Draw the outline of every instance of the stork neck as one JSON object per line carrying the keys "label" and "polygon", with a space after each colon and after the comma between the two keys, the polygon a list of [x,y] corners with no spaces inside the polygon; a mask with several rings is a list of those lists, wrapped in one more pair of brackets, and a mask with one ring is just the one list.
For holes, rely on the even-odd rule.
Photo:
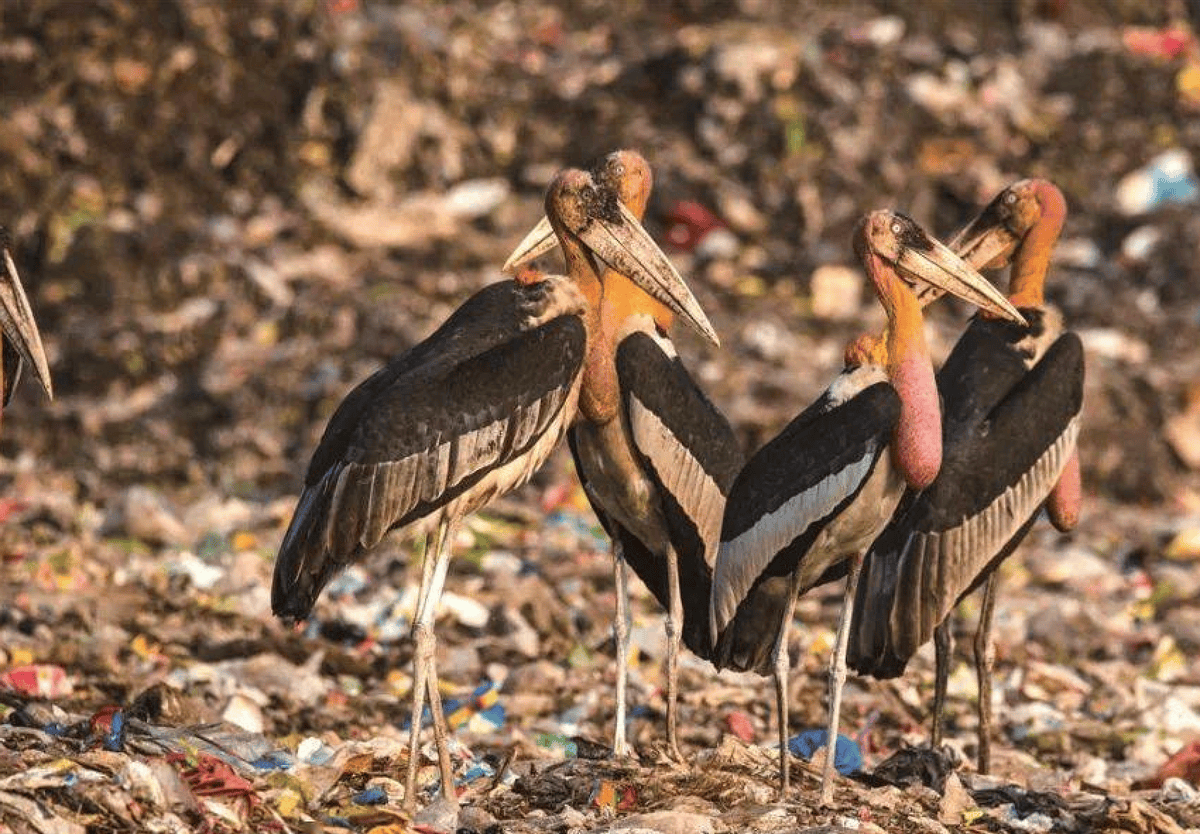
{"label": "stork neck", "polygon": [[559,239],[567,269],[567,274],[580,290],[588,304],[585,316],[590,334],[599,330],[599,320],[603,291],[601,280],[597,274],[592,259],[573,234],[559,232]]}
{"label": "stork neck", "polygon": [[604,273],[602,280],[603,287],[600,308],[600,329],[614,344],[625,321],[632,316],[642,314],[650,316],[654,321],[656,326],[664,333],[668,331],[674,320],[674,315],[667,307],[652,297],[626,276],[610,269]]}
{"label": "stork neck", "polygon": [[1062,194],[1056,187],[1046,181],[1038,185],[1038,199],[1042,214],[1020,243],[1014,256],[1008,297],[1015,307],[1039,308],[1044,305],[1044,285],[1053,248],[1061,233],[1066,217],[1066,204]]}
{"label": "stork neck", "polygon": [[908,484],[915,488],[923,488],[932,482],[940,468],[942,456],[942,434],[938,393],[924,333],[920,302],[915,293],[889,268],[875,279],[882,303],[888,314],[884,360],[888,376],[901,401],[900,415],[893,436],[892,451],[896,464]]}
{"label": "stork neck", "polygon": [[611,345],[602,328],[601,307],[603,298],[603,284],[595,269],[593,260],[575,236],[561,229],[552,216],[563,253],[568,275],[585,297],[587,303],[584,318],[587,335],[587,353],[585,358],[579,402],[579,408],[585,419],[598,423],[607,422],[615,413],[618,396]]}

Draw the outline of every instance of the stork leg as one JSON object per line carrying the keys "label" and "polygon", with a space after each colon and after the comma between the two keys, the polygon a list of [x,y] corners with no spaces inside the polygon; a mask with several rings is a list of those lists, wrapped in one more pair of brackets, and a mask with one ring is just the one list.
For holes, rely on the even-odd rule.
{"label": "stork leg", "polygon": [[444,715],[439,686],[439,681],[435,662],[431,662],[427,679],[428,695],[433,724],[435,743],[438,755],[442,792],[447,799],[455,800],[457,796],[453,767],[448,744],[448,725]]}
{"label": "stork leg", "polygon": [[832,804],[834,764],[836,756],[842,690],[846,677],[846,657],[850,625],[855,595],[863,559],[862,554],[856,554],[851,560],[837,637],[829,675],[829,718],[827,732],[826,756],[823,768],[819,804],[825,806]]}
{"label": "stork leg", "polygon": [[934,693],[932,723],[930,739],[930,747],[935,750],[941,746],[943,735],[943,720],[948,684],[949,669],[951,660],[952,646],[949,617],[947,617],[934,629],[935,661],[935,670]]}
{"label": "stork leg", "polygon": [[666,618],[667,650],[667,739],[669,752],[678,761],[684,760],[678,745],[677,686],[677,667],[683,615],[678,563],[674,547],[667,547],[668,588],[670,605]]}
{"label": "stork leg", "polygon": [[629,616],[628,576],[623,550],[619,542],[614,539],[612,547],[616,596],[616,614],[613,626],[613,631],[617,660],[616,699],[616,708],[613,747],[613,756],[624,757],[629,755],[626,732],[627,684],[629,649]]}
{"label": "stork leg", "polygon": [[411,718],[409,756],[404,806],[410,810],[415,806],[419,751],[419,738],[425,701],[428,696],[434,721],[435,740],[438,750],[443,794],[449,799],[455,799],[453,773],[446,741],[446,727],[437,686],[436,663],[436,637],[433,630],[435,609],[442,592],[449,561],[447,543],[452,540],[456,521],[448,519],[441,521],[435,532],[427,537],[422,562],[422,574],[413,629],[414,651],[414,673],[412,691],[413,702]]}
{"label": "stork leg", "polygon": [[793,574],[788,591],[788,600],[784,608],[784,615],[780,624],[774,650],[774,682],[776,695],[777,729],[779,742],[780,796],[781,801],[785,799],[790,787],[789,712],[789,702],[788,691],[790,667],[790,660],[788,648],[788,637],[797,595],[797,575]]}
{"label": "stork leg", "polygon": [[994,644],[991,639],[991,631],[998,580],[994,570],[987,578],[974,644],[978,691],[978,737],[977,768],[979,773],[987,775],[990,769],[990,741],[992,718],[992,673],[995,657]]}

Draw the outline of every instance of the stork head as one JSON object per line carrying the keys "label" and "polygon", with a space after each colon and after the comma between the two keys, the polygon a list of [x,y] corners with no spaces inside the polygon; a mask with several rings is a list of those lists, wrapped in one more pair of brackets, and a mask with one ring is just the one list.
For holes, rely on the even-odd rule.
{"label": "stork head", "polygon": [[590,267],[597,278],[602,272],[591,256],[597,257],[617,272],[628,277],[636,286],[680,317],[715,346],[719,344],[719,339],[696,299],[670,261],[642,227],[638,218],[620,201],[616,189],[600,187],[592,173],[568,168],[556,177],[548,189],[545,206],[547,216],[566,254],[571,275],[579,280],[578,270]]}
{"label": "stork head", "polygon": [[1052,235],[1051,243],[1060,235],[1066,214],[1066,203],[1063,194],[1055,185],[1044,179],[1025,179],[1014,183],[1005,188],[985,207],[983,211],[952,239],[949,246],[976,269],[1003,267],[1012,261],[1016,252],[1029,235],[1037,230],[1046,229],[1042,234]]}
{"label": "stork head", "polygon": [[880,210],[868,214],[860,223],[854,238],[854,247],[873,281],[882,303],[889,311],[893,308],[892,299],[900,284],[915,292],[924,284],[954,295],[998,316],[1023,324],[1025,320],[997,289],[948,248],[929,235],[911,218],[894,211]]}
{"label": "stork head", "polygon": [[644,216],[653,184],[653,177],[648,163],[641,154],[633,150],[619,150],[608,154],[596,161],[590,169],[597,183],[600,187],[612,190],[620,201],[635,215],[640,219]]}
{"label": "stork head", "polygon": [[[597,186],[612,193],[639,218],[643,218],[654,180],[648,162],[635,150],[618,150],[605,155],[591,165],[589,170]],[[529,263],[553,249],[557,241],[548,218],[544,218],[526,235],[507,258],[502,268],[502,273],[513,274],[524,265]]]}

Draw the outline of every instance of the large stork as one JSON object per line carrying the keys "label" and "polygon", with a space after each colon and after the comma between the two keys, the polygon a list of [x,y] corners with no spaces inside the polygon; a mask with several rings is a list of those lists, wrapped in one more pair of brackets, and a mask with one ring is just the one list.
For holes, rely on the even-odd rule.
{"label": "large stork", "polygon": [[11,253],[11,238],[7,229],[0,225],[0,354],[0,414],[8,404],[19,380],[24,365],[28,364],[48,398],[53,398],[52,383],[39,331]]}
{"label": "large stork", "polygon": [[[581,483],[612,544],[617,606],[614,627],[617,667],[614,755],[627,755],[625,723],[629,612],[626,564],[632,567],[667,612],[667,734],[670,751],[677,757],[677,658],[680,639],[701,658],[710,656],[709,609],[711,570],[719,539],[725,497],[743,462],[734,429],[693,381],[667,335],[674,314],[622,274],[610,269],[605,275],[597,335],[593,342],[580,399],[581,418],[569,429],[568,438]],[[653,183],[649,165],[639,153],[626,150],[608,154],[592,168],[597,183],[611,190],[636,217],[643,216]],[[511,271],[554,244],[545,220],[518,247],[504,267]]]}
{"label": "large stork", "polygon": [[943,468],[935,481],[921,492],[911,491],[903,498],[894,518],[866,555],[851,634],[850,665],[859,672],[882,678],[899,676],[916,650],[933,636],[937,655],[931,744],[939,746],[950,657],[949,615],[958,602],[979,584],[986,583],[974,648],[979,689],[978,770],[987,774],[990,765],[991,671],[995,656],[989,639],[999,564],[1019,545],[1043,506],[1053,526],[1065,532],[1077,522],[1081,498],[1080,468],[1076,446],[1082,405],[1084,373],[1083,349],[1077,334],[1063,331],[1062,315],[1044,300],[1044,284],[1052,249],[1065,222],[1066,204],[1061,192],[1049,181],[1034,179],[1017,182],[1000,193],[951,245],[969,262],[979,267],[1012,265],[1009,300],[1029,322],[1024,327],[978,315],[955,346],[936,379],[943,404]]}
{"label": "large stork", "polygon": [[553,180],[545,207],[567,258],[568,276],[530,286],[508,281],[488,286],[467,301],[431,337],[389,363],[352,391],[335,411],[314,454],[297,509],[282,542],[275,566],[272,603],[275,614],[291,620],[306,617],[331,574],[362,555],[393,528],[407,535],[428,534],[413,632],[415,645],[412,718],[405,804],[415,801],[419,730],[426,696],[430,705],[444,797],[454,800],[455,791],[435,668],[434,610],[443,587],[456,526],[461,518],[528,479],[558,442],[575,416],[597,326],[598,308],[604,281],[595,258],[615,266],[642,288],[715,342],[715,334],[687,287],[635,218],[583,171],[566,170]]}
{"label": "large stork", "polygon": [[779,721],[781,793],[788,790],[788,670],[787,634],[796,597],[840,569],[849,569],[842,615],[830,667],[828,741],[820,798],[823,805],[832,799],[832,775],[845,664],[846,639],[862,554],[890,517],[906,485],[918,489],[932,483],[941,463],[941,432],[937,393],[924,333],[918,289],[932,284],[997,314],[1020,320],[1020,316],[989,283],[909,218],[891,211],[877,211],[864,218],[855,234],[854,247],[889,318],[884,337],[860,337],[846,349],[845,369],[821,396],[752,457],[737,478],[727,500],[712,587],[712,623],[717,663],[723,659],[731,623],[761,585],[787,577],[782,617],[758,634],[760,645],[772,645],[771,656],[762,655],[759,671],[774,675]]}

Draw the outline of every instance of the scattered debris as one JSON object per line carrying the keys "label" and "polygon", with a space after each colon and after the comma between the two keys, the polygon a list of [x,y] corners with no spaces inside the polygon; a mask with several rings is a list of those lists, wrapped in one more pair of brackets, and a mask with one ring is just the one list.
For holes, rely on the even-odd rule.
{"label": "scattered debris", "polygon": [[[1194,745],[1200,729],[1200,438],[1197,349],[1200,56],[1188,5],[1152,10],[1074,3],[1017,3],[1003,16],[982,4],[934,4],[922,12],[817,4],[625,4],[596,20],[544,4],[404,3],[165,4],[152,16],[131,0],[4,7],[0,29],[0,207],[55,373],[57,399],[46,404],[21,385],[4,412],[0,481],[0,830],[61,834],[89,831],[297,831],[430,832],[1116,830],[1150,834],[1200,827]],[[953,753],[916,751],[928,718],[933,659],[923,650],[895,682],[848,682],[843,713],[858,726],[856,777],[839,781],[833,812],[813,809],[814,765],[793,759],[794,795],[777,803],[771,683],[682,660],[681,763],[664,755],[663,612],[634,582],[627,760],[612,759],[613,579],[606,541],[561,451],[528,487],[465,523],[437,624],[459,809],[442,802],[431,746],[423,750],[413,816],[398,776],[407,764],[412,616],[420,549],[395,537],[334,581],[306,624],[288,628],[271,616],[271,564],[321,429],[346,390],[437,327],[472,290],[499,278],[498,264],[542,211],[542,189],[555,170],[622,146],[641,147],[655,166],[657,188],[646,221],[702,298],[726,344],[718,353],[681,333],[680,353],[753,449],[809,404],[840,367],[845,343],[883,320],[849,261],[848,236],[862,211],[893,204],[947,235],[1009,180],[1036,174],[1056,180],[1071,204],[1050,293],[1086,344],[1089,378],[1081,445],[1086,501],[1082,524],[1067,537],[1040,523],[1004,569],[997,623],[995,778],[972,774],[975,716],[971,639],[978,601],[964,601],[944,726]],[[841,588],[829,586],[799,600],[792,652],[797,726],[822,724],[826,657]],[[939,359],[962,328],[962,311],[947,301],[930,309],[929,346]]]}

